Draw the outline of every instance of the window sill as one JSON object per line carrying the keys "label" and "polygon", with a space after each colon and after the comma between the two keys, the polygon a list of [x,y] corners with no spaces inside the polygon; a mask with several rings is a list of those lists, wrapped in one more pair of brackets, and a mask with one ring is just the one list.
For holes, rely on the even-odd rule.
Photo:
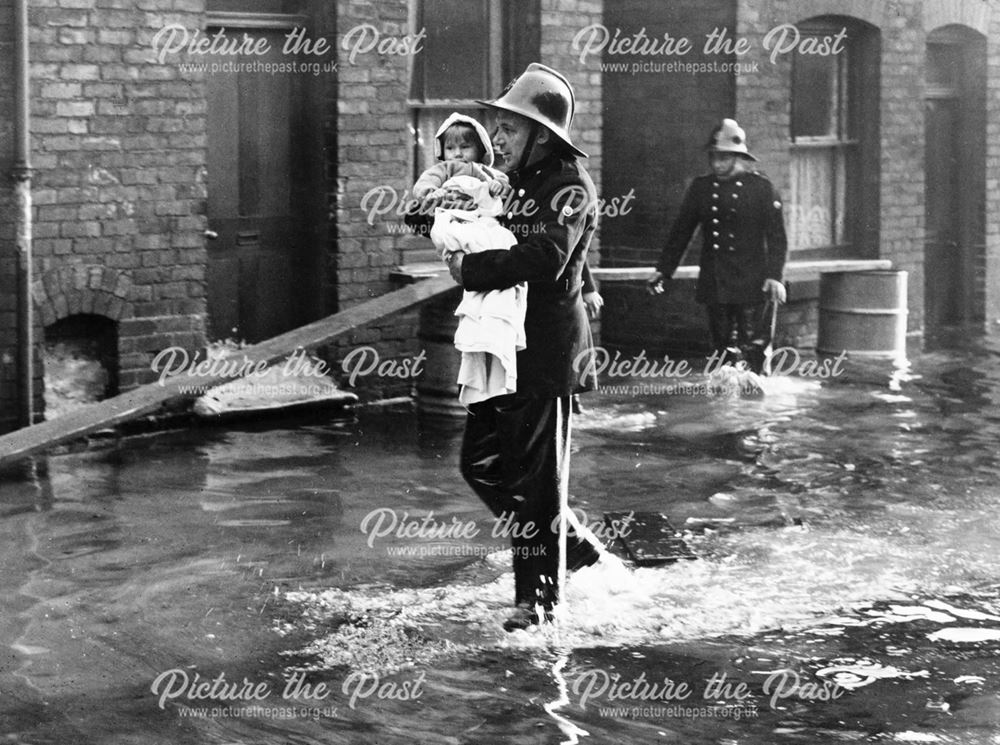
{"label": "window sill", "polygon": [[[880,259],[873,260],[844,259],[840,260],[792,260],[785,264],[785,280],[791,282],[819,281],[819,274],[829,272],[886,270],[892,269],[892,261]],[[448,269],[442,262],[436,261],[401,265],[395,268],[390,275],[391,280],[406,284],[445,273]],[[641,267],[607,268],[591,267],[592,276],[601,282],[646,281],[656,270],[652,266]],[[673,280],[697,280],[700,268],[696,265],[685,265],[678,267],[673,276]]]}
{"label": "window sill", "polygon": [[[893,268],[890,260],[832,259],[830,260],[797,260],[788,261],[785,266],[785,280],[791,281],[818,280],[820,274],[827,272],[884,270]],[[603,281],[631,281],[648,279],[655,270],[655,267],[637,267],[611,268],[591,267],[591,273],[597,279]],[[699,267],[694,265],[679,266],[673,276],[673,280],[689,280],[698,279]]]}

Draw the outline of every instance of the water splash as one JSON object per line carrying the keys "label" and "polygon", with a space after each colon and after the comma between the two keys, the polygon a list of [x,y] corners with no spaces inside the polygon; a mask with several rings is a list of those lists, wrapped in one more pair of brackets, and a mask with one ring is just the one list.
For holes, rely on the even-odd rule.
{"label": "water splash", "polygon": [[569,658],[568,654],[562,653],[552,667],[551,671],[557,687],[557,696],[555,700],[545,704],[543,708],[555,721],[558,727],[568,739],[562,741],[559,745],[578,745],[580,736],[589,736],[589,732],[581,728],[560,713],[559,710],[570,705],[569,688],[563,672]]}

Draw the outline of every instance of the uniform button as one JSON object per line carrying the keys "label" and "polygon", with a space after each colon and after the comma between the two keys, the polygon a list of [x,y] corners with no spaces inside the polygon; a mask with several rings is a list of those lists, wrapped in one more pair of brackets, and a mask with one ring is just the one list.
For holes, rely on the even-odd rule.
{"label": "uniform button", "polygon": [[741,187],[743,184],[743,182],[738,180],[735,182],[736,186]]}
{"label": "uniform button", "polygon": [[518,195],[519,197],[523,197],[525,195],[525,191],[523,188],[518,190]]}
{"label": "uniform button", "polygon": [[508,212],[506,216],[507,216],[508,219],[512,219],[513,215],[513,213],[512,212]]}
{"label": "uniform button", "polygon": [[735,248],[732,246],[730,246],[728,250],[732,252],[733,251],[735,251]]}
{"label": "uniform button", "polygon": [[712,196],[713,199],[718,199],[719,197],[718,193],[713,193]]}
{"label": "uniform button", "polygon": [[715,181],[714,180],[712,186],[717,188],[719,186],[719,182]]}
{"label": "uniform button", "polygon": [[732,196],[734,199],[738,199],[738,193],[734,192],[732,195]]}
{"label": "uniform button", "polygon": [[718,207],[714,205],[711,208],[713,212],[717,212],[718,211]]}
{"label": "uniform button", "polygon": [[713,218],[712,222],[714,223],[712,224],[718,224],[719,222],[718,218]]}
{"label": "uniform button", "polygon": [[713,231],[712,235],[714,236],[712,237],[718,237],[720,233]]}
{"label": "uniform button", "polygon": [[717,243],[712,245],[715,250],[718,250],[720,247]]}

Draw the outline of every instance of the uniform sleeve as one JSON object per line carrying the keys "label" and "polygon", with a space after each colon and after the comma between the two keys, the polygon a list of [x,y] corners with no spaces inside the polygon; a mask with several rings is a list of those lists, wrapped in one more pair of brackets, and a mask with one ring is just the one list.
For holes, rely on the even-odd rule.
{"label": "uniform sleeve", "polygon": [[573,250],[588,227],[596,222],[596,197],[582,180],[573,175],[548,178],[533,197],[531,207],[537,210],[532,228],[528,235],[508,250],[490,250],[464,256],[462,267],[463,288],[473,291],[486,291],[511,287],[521,282],[549,282],[557,280],[568,264]]}
{"label": "uniform sleeve", "polygon": [[671,277],[681,261],[693,234],[699,223],[699,217],[695,184],[693,182],[686,191],[679,213],[675,219],[656,267],[658,271],[665,277]]}
{"label": "uniform sleeve", "polygon": [[769,203],[765,207],[767,213],[766,236],[767,247],[766,278],[782,281],[784,267],[787,255],[787,240],[783,215],[783,205],[780,196],[775,188],[769,184]]}

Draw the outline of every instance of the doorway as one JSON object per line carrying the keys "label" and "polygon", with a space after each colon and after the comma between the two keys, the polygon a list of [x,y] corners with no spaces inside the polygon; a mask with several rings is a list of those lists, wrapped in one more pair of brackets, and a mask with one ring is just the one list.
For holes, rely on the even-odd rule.
{"label": "doorway", "polygon": [[985,178],[986,58],[985,39],[971,30],[960,27],[945,27],[930,33],[927,45],[927,67],[925,163],[925,324],[927,328],[983,326],[985,311]]}
{"label": "doorway", "polygon": [[[300,16],[226,14],[224,29],[227,37],[266,39],[268,52],[249,56],[208,59],[212,66],[206,75],[208,138],[208,327],[210,338],[252,342],[262,341],[314,319],[320,288],[316,268],[320,251],[315,238],[317,231],[316,193],[322,193],[315,163],[322,160],[315,136],[316,113],[310,105],[310,87],[317,76],[305,69],[290,66],[297,58],[282,51],[288,32],[303,24]],[[222,25],[213,27],[211,19],[207,34],[215,34]]]}

